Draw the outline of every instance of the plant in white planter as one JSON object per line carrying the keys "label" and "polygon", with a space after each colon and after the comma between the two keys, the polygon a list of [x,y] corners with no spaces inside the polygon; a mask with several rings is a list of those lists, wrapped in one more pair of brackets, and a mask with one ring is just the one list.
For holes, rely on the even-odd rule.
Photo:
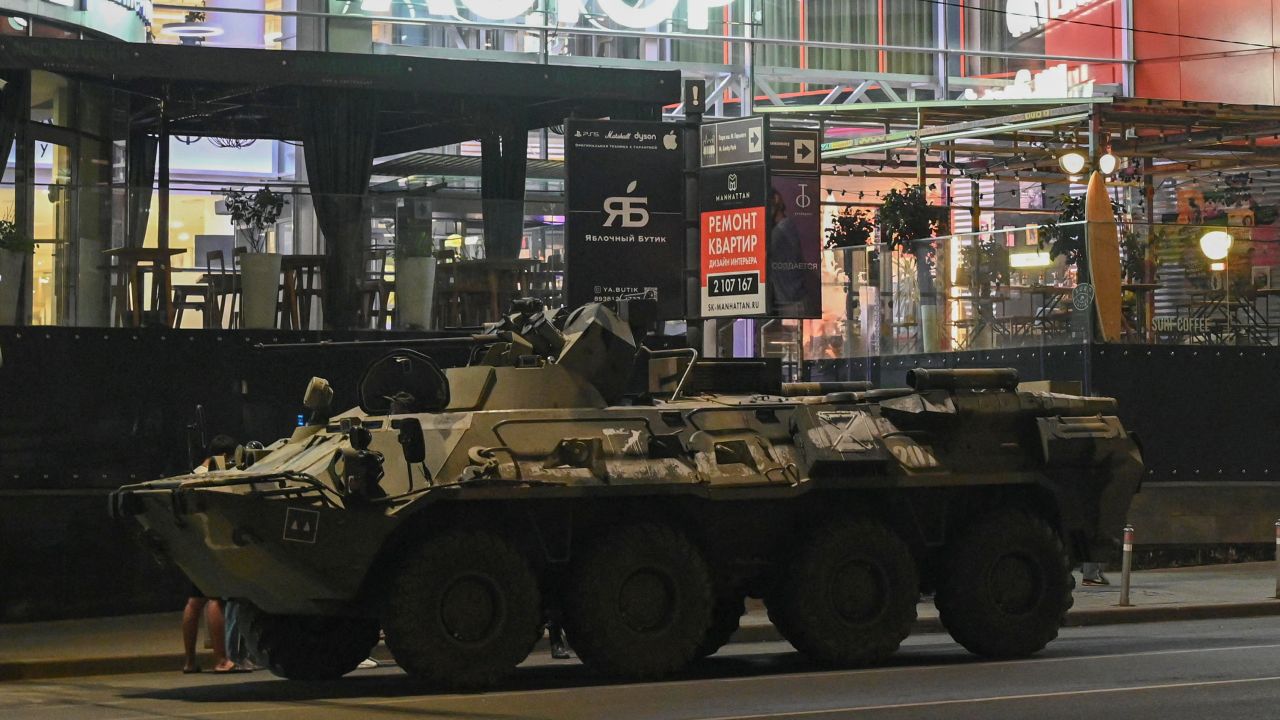
{"label": "plant in white planter", "polygon": [[224,189],[224,200],[237,234],[245,240],[247,252],[241,259],[241,321],[243,328],[268,329],[275,327],[281,268],[281,254],[267,252],[266,231],[278,221],[286,203],[285,195],[264,187],[255,191]]}
{"label": "plant in white planter", "polygon": [[13,209],[9,208],[0,219],[0,325],[17,325],[22,274],[26,266],[26,258],[34,253],[34,242],[19,228],[14,219]]}
{"label": "plant in white planter", "polygon": [[431,328],[435,289],[436,261],[434,254],[434,244],[428,232],[423,231],[410,238],[401,239],[396,248],[396,287],[397,327],[420,330]]}

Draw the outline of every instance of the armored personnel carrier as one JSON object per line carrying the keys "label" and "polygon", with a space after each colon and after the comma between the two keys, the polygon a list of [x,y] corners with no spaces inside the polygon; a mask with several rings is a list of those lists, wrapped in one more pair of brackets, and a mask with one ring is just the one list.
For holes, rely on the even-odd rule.
{"label": "armored personnel carrier", "polygon": [[[333,414],[328,383],[315,378],[304,397],[312,422],[263,450],[246,451],[232,469],[125,486],[111,497],[114,514],[139,522],[145,543],[176,562],[206,593],[245,601],[251,651],[281,677],[299,679],[336,678],[354,669],[383,635],[402,669],[440,686],[474,688],[495,684],[526,658],[549,620],[561,623],[585,666],[613,676],[661,677],[719,649],[737,628],[746,597],[763,598],[773,623],[799,651],[825,666],[865,666],[886,660],[910,632],[921,590],[934,590],[942,622],[957,642],[978,655],[1006,658],[1032,655],[1054,639],[1073,598],[1072,563],[1099,559],[1113,548],[1144,469],[1139,449],[1115,415],[1114,400],[1020,391],[1013,370],[913,370],[906,389],[871,389],[864,383],[786,384],[752,376],[748,366],[698,361],[693,350],[650,351],[640,341],[647,304],[586,305],[565,317],[528,304],[489,332],[461,340],[474,346],[470,365],[442,370],[424,352],[432,342],[394,350],[370,367],[361,382],[359,407]],[[716,392],[747,377],[752,393]]]}

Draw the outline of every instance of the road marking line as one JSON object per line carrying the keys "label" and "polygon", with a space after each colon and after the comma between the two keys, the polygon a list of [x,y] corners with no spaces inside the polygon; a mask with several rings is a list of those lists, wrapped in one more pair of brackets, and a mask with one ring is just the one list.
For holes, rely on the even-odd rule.
{"label": "road marking line", "polygon": [[[1165,655],[1192,654],[1280,648],[1279,644],[1272,644],[1161,650],[1062,657],[1032,658],[998,661],[986,661],[979,659],[967,663],[918,666],[909,665],[890,667],[868,668],[846,671],[850,674],[871,674],[892,673],[908,671],[928,671],[949,670],[1009,665],[1022,666],[1078,661],[1091,661]],[[813,672],[775,675],[771,677],[806,678],[830,676],[840,671],[827,670]],[[718,680],[730,682],[743,682],[757,680],[762,676],[726,678]]]}
{"label": "road marking line", "polygon": [[[360,700],[360,707],[399,705],[410,703],[455,700],[480,697],[491,698],[543,695],[595,689],[648,688],[704,682],[758,682],[772,680],[791,680],[804,677],[824,677],[833,678],[843,675],[860,675],[883,672],[909,670],[927,670],[990,667],[997,665],[1031,665],[1070,660],[1092,660],[1141,656],[1206,653],[1280,648],[1280,644],[1216,647],[1065,658],[968,663],[961,665],[886,668],[849,671],[833,671],[798,674],[786,674],[730,678],[703,678],[663,682],[631,683],[491,692],[478,696],[471,694],[448,694]],[[765,718],[801,717],[831,713],[899,709],[1066,696],[1274,681],[1280,681],[1280,676],[1273,677],[1191,682],[1178,684],[1141,686],[951,700],[791,712],[772,715],[732,715],[705,717],[696,720],[759,720]],[[342,702],[351,698],[329,698],[302,706],[258,705],[254,707],[197,712],[197,717],[233,715],[271,711],[277,713],[344,709]],[[136,717],[131,715],[121,717],[116,720]]]}
{"label": "road marking line", "polygon": [[1112,688],[1103,688],[1075,691],[1067,691],[933,701],[833,708],[765,714],[713,716],[701,718],[697,720],[763,720],[814,716],[837,713],[853,713],[935,707],[956,705],[1070,697],[1088,695],[1115,694],[1119,693],[1219,686],[1280,681],[1280,675],[1271,677],[1192,682]]}

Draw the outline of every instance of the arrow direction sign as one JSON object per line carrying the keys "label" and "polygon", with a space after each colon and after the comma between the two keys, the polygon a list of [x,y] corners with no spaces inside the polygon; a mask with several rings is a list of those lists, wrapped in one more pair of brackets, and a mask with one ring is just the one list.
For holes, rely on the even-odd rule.
{"label": "arrow direction sign", "polygon": [[749,152],[754,153],[759,153],[761,149],[762,133],[762,128],[757,128],[753,127],[748,129],[749,147]]}
{"label": "arrow direction sign", "polygon": [[776,173],[813,175],[820,171],[819,135],[817,131],[805,130],[770,128],[767,153],[770,171]]}

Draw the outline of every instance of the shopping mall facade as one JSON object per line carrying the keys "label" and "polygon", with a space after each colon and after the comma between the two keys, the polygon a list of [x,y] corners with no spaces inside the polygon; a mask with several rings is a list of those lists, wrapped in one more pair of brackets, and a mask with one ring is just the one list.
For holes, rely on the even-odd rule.
{"label": "shopping mall facade", "polygon": [[[1065,19],[1125,27],[1132,16],[1132,0],[1025,2],[995,0],[924,2],[908,0],[486,0],[0,0],[0,38],[17,36],[193,45],[537,64],[543,66],[669,69],[706,82],[710,117],[748,116],[759,105],[858,103],[1001,95],[1007,85],[1039,97],[1130,92],[1135,81],[1131,34],[1060,22]],[[101,250],[133,244],[129,208],[146,208],[123,191],[129,184],[121,118],[130,101],[93,83],[39,69],[31,74],[29,111],[13,118],[24,126],[0,188],[0,214],[11,215],[37,243],[34,259],[23,270],[23,302],[10,324],[100,326],[118,321],[109,296],[112,282],[98,260]],[[193,283],[205,272],[207,249],[227,243],[234,230],[219,204],[223,188],[270,185],[292,197],[268,235],[271,248],[288,254],[324,252],[296,142],[175,136],[169,138],[168,227],[146,223],[143,243],[184,250],[175,258],[176,284]],[[480,155],[480,142],[464,142],[441,148],[419,148],[426,166],[380,162],[373,181],[386,187],[448,186],[434,197],[432,234],[439,244],[449,238],[465,256],[480,255],[483,244],[479,172],[448,170],[440,155]],[[556,255],[561,250],[563,171],[528,180],[522,255],[538,259]],[[366,243],[376,248],[394,242],[397,201],[384,194],[374,208]],[[553,163],[561,159],[561,137],[545,130],[530,134],[528,156]],[[161,192],[148,197],[152,219],[160,215]],[[663,110],[668,118],[681,118],[683,107],[673,102]]]}

